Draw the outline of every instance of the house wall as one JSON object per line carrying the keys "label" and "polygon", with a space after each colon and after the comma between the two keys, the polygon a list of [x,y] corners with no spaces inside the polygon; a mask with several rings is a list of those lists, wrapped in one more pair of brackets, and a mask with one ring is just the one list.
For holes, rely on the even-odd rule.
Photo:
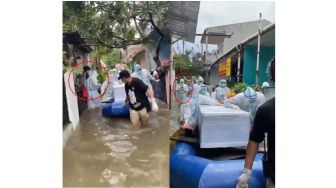
{"label": "house wall", "polygon": [[[257,57],[257,46],[253,46],[247,45],[245,46],[244,47],[244,55],[243,80],[244,82],[250,85],[255,84],[256,65]],[[259,79],[258,83],[260,86],[263,82],[268,81],[269,78],[267,74],[266,75],[267,64],[271,58],[275,56],[275,48],[274,46],[270,47],[261,46],[260,48],[259,71],[259,75],[258,73]]]}
{"label": "house wall", "polygon": [[[232,34],[232,36],[224,39],[224,41],[219,45],[219,49],[222,54],[223,54],[227,53],[230,49],[238,44],[242,41],[249,37],[253,34],[257,32],[258,32],[259,26],[259,22],[257,21],[251,21],[253,22],[248,22],[235,24],[224,26],[226,34]],[[272,23],[266,20],[262,20],[261,23],[261,27],[263,28]]]}
{"label": "house wall", "polygon": [[218,74],[219,74],[219,64],[217,63],[212,66],[211,67],[209,77],[209,83],[210,85],[214,85],[218,84],[219,80],[221,79]]}

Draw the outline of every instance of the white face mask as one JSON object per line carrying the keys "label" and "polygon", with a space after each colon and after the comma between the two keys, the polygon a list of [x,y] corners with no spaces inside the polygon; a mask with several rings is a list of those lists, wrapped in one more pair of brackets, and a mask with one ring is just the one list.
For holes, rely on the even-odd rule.
{"label": "white face mask", "polygon": [[226,83],[220,83],[220,87],[225,88],[227,86]]}

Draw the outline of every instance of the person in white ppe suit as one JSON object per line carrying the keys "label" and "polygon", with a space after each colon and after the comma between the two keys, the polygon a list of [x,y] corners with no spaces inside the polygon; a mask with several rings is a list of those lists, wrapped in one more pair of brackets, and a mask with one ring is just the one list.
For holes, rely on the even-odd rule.
{"label": "person in white ppe suit", "polygon": [[113,88],[113,84],[114,85],[116,80],[115,79],[114,71],[112,70],[109,75],[109,80],[106,79],[103,83],[101,87],[102,92],[106,91],[105,92],[105,94],[104,94],[102,99],[101,102],[104,103],[112,102],[114,98]]}
{"label": "person in white ppe suit", "polygon": [[254,119],[256,112],[259,106],[261,106],[265,101],[265,97],[262,93],[254,91],[251,87],[247,87],[247,88],[244,92],[240,93],[235,96],[228,99],[227,100],[225,104],[226,107],[230,107],[234,109],[240,109],[250,113],[250,114],[253,120]]}
{"label": "person in white ppe suit", "polygon": [[[180,118],[180,122],[184,122],[186,118],[185,115],[185,114],[189,114],[190,104],[188,100],[189,87],[184,83],[184,79],[182,78],[181,77],[180,81],[179,85],[178,83],[175,89],[176,91],[176,96],[178,100],[179,100],[181,104],[180,105],[180,114],[181,114]],[[187,117],[189,116],[187,115],[186,115]]]}
{"label": "person in white ppe suit", "polygon": [[187,84],[184,83],[184,79],[182,78],[181,77],[180,82],[181,83],[177,84],[176,89],[176,95],[177,95],[176,97],[181,101],[179,102],[184,103],[186,102],[188,97],[186,96],[188,96],[189,88],[187,85]]}
{"label": "person in white ppe suit", "polygon": [[210,98],[210,95],[207,89],[206,85],[202,84],[199,85],[201,86],[200,93],[202,95]]}
{"label": "person in white ppe suit", "polygon": [[269,87],[270,87],[270,84],[267,82],[263,82],[262,87],[260,88]]}
{"label": "person in white ppe suit", "polygon": [[101,85],[98,83],[97,78],[98,73],[94,70],[88,72],[89,76],[87,80],[86,81],[86,88],[87,88],[89,93],[88,108],[95,108],[100,106],[100,99],[94,99],[98,97],[99,97],[98,89],[99,89]]}
{"label": "person in white ppe suit", "polygon": [[200,85],[196,84],[195,84],[191,99],[186,105],[189,104],[189,108],[185,110],[183,115],[185,119],[185,122],[183,126],[182,124],[182,128],[191,130],[193,131],[197,125],[197,120],[198,116],[197,109],[196,109],[198,105],[221,105],[223,104],[219,104],[216,100],[211,99],[207,90],[206,86],[203,84]]}
{"label": "person in white ppe suit", "polygon": [[198,85],[204,84],[204,80],[202,76],[200,76],[196,79],[198,80],[196,81]]}
{"label": "person in white ppe suit", "polygon": [[156,79],[152,76],[148,70],[144,69],[141,68],[141,65],[137,64],[134,66],[135,70],[132,74],[131,76],[139,79],[143,81],[148,87],[152,89],[152,86],[150,80],[156,81]]}
{"label": "person in white ppe suit", "polygon": [[219,83],[219,88],[218,86],[215,90],[216,96],[215,94],[215,99],[219,102],[224,102],[226,100],[226,96],[230,91],[231,90],[227,87],[227,83],[225,79],[222,79]]}

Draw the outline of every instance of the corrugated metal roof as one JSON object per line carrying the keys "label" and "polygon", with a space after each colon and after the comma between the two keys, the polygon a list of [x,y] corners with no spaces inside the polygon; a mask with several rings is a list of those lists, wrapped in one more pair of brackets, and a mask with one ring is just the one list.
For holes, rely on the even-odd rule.
{"label": "corrugated metal roof", "polygon": [[[211,27],[206,28],[203,33],[203,35],[201,39],[201,43],[205,44],[205,37],[204,35],[206,30],[209,33],[215,32],[216,33],[220,33],[230,35],[234,35],[231,37],[236,38],[238,40],[232,43],[239,42],[241,42],[242,38],[245,38],[253,33],[258,30],[258,27],[259,21],[257,20],[254,21],[253,21],[238,23],[226,25]],[[223,42],[225,37],[223,36],[208,36],[208,44],[214,44],[218,45],[222,43]],[[262,20],[261,21],[261,26],[263,27],[267,26],[271,24],[268,20],[264,19]],[[233,39],[228,39],[231,40]]]}
{"label": "corrugated metal roof", "polygon": [[195,35],[197,26],[200,3],[199,1],[172,1],[170,4],[168,12],[168,17],[167,24],[172,33],[172,37],[177,39],[178,38],[183,37],[182,39],[186,41],[194,43],[195,39]]}
{"label": "corrugated metal roof", "polygon": [[[270,46],[275,45],[275,23],[273,23],[261,29],[261,46]],[[217,60],[213,62],[211,66],[212,66],[218,62],[221,59],[231,53],[235,49],[237,45],[242,45],[246,44],[253,45],[257,45],[258,32],[255,33],[244,40],[235,46],[234,46],[229,50],[228,50],[220,57]]]}

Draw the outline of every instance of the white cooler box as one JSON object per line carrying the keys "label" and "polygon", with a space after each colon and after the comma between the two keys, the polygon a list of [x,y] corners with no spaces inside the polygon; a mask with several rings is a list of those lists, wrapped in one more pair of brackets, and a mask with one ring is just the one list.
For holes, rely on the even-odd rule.
{"label": "white cooler box", "polygon": [[125,87],[124,84],[119,84],[121,85],[114,85],[113,87],[114,97],[115,101],[125,101],[126,97]]}
{"label": "white cooler box", "polygon": [[248,142],[251,124],[251,121],[249,113],[241,110],[233,110],[230,108],[226,108],[222,106],[214,106],[200,105],[198,108],[198,125],[200,137],[200,148],[218,148],[233,147],[246,146]]}

